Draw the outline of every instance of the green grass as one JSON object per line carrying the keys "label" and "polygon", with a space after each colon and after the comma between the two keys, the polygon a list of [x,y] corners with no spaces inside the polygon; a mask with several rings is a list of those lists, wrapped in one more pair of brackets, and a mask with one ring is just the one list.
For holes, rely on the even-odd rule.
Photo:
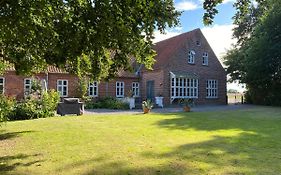
{"label": "green grass", "polygon": [[82,116],[58,117],[26,121],[9,122],[0,128],[0,174],[34,175],[41,174],[62,174],[73,175],[80,174],[84,175],[91,174],[97,175],[102,174],[183,174],[254,174],[261,174],[272,175],[281,174],[281,108],[259,107],[259,108],[237,111],[215,112],[199,112],[168,114],[130,115],[122,116]]}

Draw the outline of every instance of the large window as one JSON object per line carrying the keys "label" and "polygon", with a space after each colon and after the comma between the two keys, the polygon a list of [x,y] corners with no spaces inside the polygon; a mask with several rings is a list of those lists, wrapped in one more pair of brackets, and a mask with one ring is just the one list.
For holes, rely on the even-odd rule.
{"label": "large window", "polygon": [[124,82],[118,82],[117,80],[116,85],[116,97],[124,97]]}
{"label": "large window", "polygon": [[132,85],[133,96],[135,97],[139,97],[139,83],[137,82],[133,82]]}
{"label": "large window", "polygon": [[98,95],[98,83],[99,82],[95,81],[91,83],[89,83],[89,87],[88,90],[89,96],[93,97],[97,97]]}
{"label": "large window", "polygon": [[193,64],[195,63],[195,51],[192,50],[188,52],[188,63]]}
{"label": "large window", "polygon": [[5,83],[5,79],[2,77],[0,77],[0,94],[4,94]]}
{"label": "large window", "polygon": [[57,80],[57,90],[59,93],[61,97],[67,97],[68,95],[68,80]]}
{"label": "large window", "polygon": [[208,65],[208,53],[206,52],[204,52],[203,55],[202,65]]}
{"label": "large window", "polygon": [[207,92],[206,91],[207,95],[207,98],[217,98],[218,96],[218,81],[216,80],[207,80],[206,84],[206,88]]}
{"label": "large window", "polygon": [[24,78],[24,95],[29,95],[31,92],[32,84],[32,80],[30,78],[26,78],[25,80]]}
{"label": "large window", "polygon": [[172,78],[171,83],[171,94],[172,98],[198,98],[198,79],[186,78]]}

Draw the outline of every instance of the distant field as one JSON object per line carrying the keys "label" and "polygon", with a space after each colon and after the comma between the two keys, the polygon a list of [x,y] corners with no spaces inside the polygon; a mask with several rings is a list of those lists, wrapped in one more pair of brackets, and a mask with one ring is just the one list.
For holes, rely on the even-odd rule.
{"label": "distant field", "polygon": [[0,128],[0,175],[81,175],[101,175],[105,174],[136,175],[152,175],[156,174],[169,175],[192,175],[196,174],[227,175],[249,174],[254,175],[276,175],[281,173],[281,108],[259,107],[246,110],[218,112],[196,112],[184,113],[136,115],[84,116],[75,116],[57,117],[26,121],[9,122]]}
{"label": "distant field", "polygon": [[[235,93],[237,94],[233,93],[229,93],[227,94],[228,98],[228,103],[241,103],[242,102],[242,98],[243,94],[241,93]],[[236,100],[235,98],[236,95]]]}

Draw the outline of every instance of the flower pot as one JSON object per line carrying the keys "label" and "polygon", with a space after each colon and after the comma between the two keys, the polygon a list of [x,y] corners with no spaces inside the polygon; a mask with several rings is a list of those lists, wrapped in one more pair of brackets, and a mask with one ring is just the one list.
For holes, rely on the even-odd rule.
{"label": "flower pot", "polygon": [[145,114],[150,112],[150,109],[148,108],[143,108],[144,115]]}
{"label": "flower pot", "polygon": [[183,110],[186,112],[190,112],[190,107],[188,106],[184,106]]}

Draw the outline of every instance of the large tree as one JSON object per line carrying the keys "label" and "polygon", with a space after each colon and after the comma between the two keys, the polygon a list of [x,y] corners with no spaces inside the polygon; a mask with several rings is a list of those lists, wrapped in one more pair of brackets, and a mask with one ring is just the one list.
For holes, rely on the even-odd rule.
{"label": "large tree", "polygon": [[153,57],[155,54],[152,48],[153,31],[158,30],[164,32],[166,27],[172,27],[178,24],[178,17],[180,13],[176,11],[173,4],[173,0],[0,0],[0,49],[1,51],[0,64],[9,63],[14,65],[18,73],[23,74],[31,74],[45,69],[47,65],[53,65],[65,68],[69,71],[76,73],[80,76],[81,73],[91,75],[97,79],[111,77],[120,69],[130,69],[130,59],[132,56],[140,63],[144,64],[147,68],[151,68],[154,61]]}
{"label": "large tree", "polygon": [[247,94],[247,101],[258,104],[277,105],[281,105],[281,40],[281,3],[278,1],[268,1],[266,10],[256,16],[257,22],[251,31],[244,37],[242,41],[227,53],[225,64],[228,66],[228,72],[233,80],[239,80],[239,81],[247,84],[248,91]]}

